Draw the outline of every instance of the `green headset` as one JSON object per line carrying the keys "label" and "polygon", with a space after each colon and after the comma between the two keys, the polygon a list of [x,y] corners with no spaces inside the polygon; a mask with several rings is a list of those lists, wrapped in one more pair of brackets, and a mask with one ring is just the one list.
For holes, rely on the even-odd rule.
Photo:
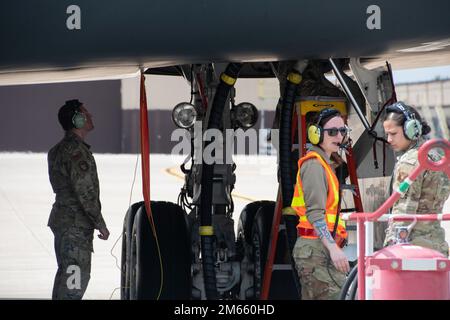
{"label": "green headset", "polygon": [[323,142],[324,136],[324,131],[320,123],[323,119],[329,118],[336,115],[340,115],[340,112],[338,110],[330,108],[326,108],[322,110],[321,110],[318,116],[318,117],[317,121],[313,124],[309,125],[307,132],[308,138],[309,140],[313,145],[317,145]]}
{"label": "green headset", "polygon": [[75,100],[70,100],[66,101],[66,105],[70,106],[74,111],[74,115],[73,115],[71,120],[73,125],[75,129],[80,129],[84,127],[87,121],[86,115],[83,113],[79,111],[79,107],[83,104],[77,99],[73,99]]}
{"label": "green headset", "polygon": [[394,103],[386,108],[386,113],[391,113],[391,112],[404,114],[405,118],[405,121],[403,125],[403,131],[406,138],[413,141],[417,140],[422,134],[422,123],[416,118],[414,113],[410,111],[409,107],[407,107],[402,101]]}

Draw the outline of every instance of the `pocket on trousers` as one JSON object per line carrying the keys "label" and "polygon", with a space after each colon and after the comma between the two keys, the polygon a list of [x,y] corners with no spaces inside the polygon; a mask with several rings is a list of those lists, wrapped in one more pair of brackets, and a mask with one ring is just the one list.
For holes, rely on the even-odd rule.
{"label": "pocket on trousers", "polygon": [[306,245],[296,245],[293,253],[294,259],[307,259],[313,256],[313,250],[310,246]]}
{"label": "pocket on trousers", "polygon": [[93,252],[93,238],[94,230],[84,229],[83,228],[71,227],[65,235],[67,237],[71,244],[80,249],[85,250],[92,252]]}

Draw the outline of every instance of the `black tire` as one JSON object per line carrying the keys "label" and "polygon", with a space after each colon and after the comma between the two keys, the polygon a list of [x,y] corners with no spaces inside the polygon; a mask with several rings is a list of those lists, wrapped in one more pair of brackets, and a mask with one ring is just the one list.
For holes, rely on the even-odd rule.
{"label": "black tire", "polygon": [[137,211],[143,204],[143,202],[135,203],[128,209],[124,219],[123,228],[122,240],[121,261],[121,300],[128,300],[130,297],[130,271],[128,267],[130,264],[130,259],[131,237],[132,231],[135,215]]}
{"label": "black tire", "polygon": [[266,200],[259,201],[253,202],[245,206],[242,211],[239,218],[238,227],[237,238],[242,239],[246,241],[249,246],[252,242],[251,238],[253,222],[255,216],[257,212],[260,208],[264,206],[268,206],[272,205],[275,206],[275,202]]}
{"label": "black tire", "polygon": [[260,299],[264,270],[267,257],[269,243],[274,210],[275,210],[275,203],[271,203],[259,208],[254,217],[251,232],[251,260],[254,264],[254,276],[253,280],[254,286],[254,299]]}
{"label": "black tire", "polygon": [[[134,220],[130,253],[131,266],[130,289],[130,298],[134,299],[169,300],[190,299],[191,293],[191,252],[190,239],[184,212],[178,205],[167,202],[151,202],[151,208],[158,240],[157,242],[151,230],[145,207],[141,207],[137,212]],[[158,251],[158,243],[160,248],[161,261]],[[161,281],[162,283],[162,290],[159,296]],[[161,276],[161,262],[163,271]]]}
{"label": "black tire", "polygon": [[[254,299],[260,299],[265,266],[267,258],[272,225],[275,208],[275,203],[271,203],[261,207],[257,212],[254,218],[253,223],[251,239],[252,241],[251,260],[254,264],[254,274],[253,278],[254,288]],[[293,277],[298,277],[295,271],[273,271],[272,274],[270,289],[268,298],[272,300],[277,299],[299,299],[299,294],[296,282],[299,282]],[[274,264],[292,264],[292,258],[287,243],[285,232],[280,232],[278,238],[276,252],[274,259]]]}
{"label": "black tire", "polygon": [[127,267],[129,275],[129,299],[132,300],[137,300],[137,296],[136,289],[137,289],[136,282],[137,257],[137,245],[136,240],[137,234],[136,229],[133,225],[133,229],[131,234],[130,243],[131,243],[130,247],[129,258],[130,256],[129,262],[129,266]]}

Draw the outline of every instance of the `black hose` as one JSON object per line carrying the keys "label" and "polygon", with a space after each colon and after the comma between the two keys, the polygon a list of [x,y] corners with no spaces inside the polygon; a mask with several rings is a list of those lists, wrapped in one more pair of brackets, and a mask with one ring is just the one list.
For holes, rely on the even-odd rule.
{"label": "black hose", "polygon": [[352,284],[351,290],[349,294],[349,300],[356,300],[356,295],[358,287],[358,277],[355,277],[354,281],[352,281],[353,286]]}
{"label": "black hose", "polygon": [[349,294],[351,298],[353,293],[353,298],[350,299],[353,300],[356,292],[357,282],[357,274],[358,270],[357,265],[356,263],[355,265],[351,270],[346,280],[343,285],[340,293],[339,300],[346,300],[346,299],[350,286],[354,283],[353,287],[352,288],[352,292]]}
{"label": "black hose", "polygon": [[[222,114],[229,95],[230,89],[234,86],[234,82],[242,68],[242,64],[236,63],[230,63],[227,67],[225,71],[221,76],[220,82],[217,88],[212,105],[209,119],[207,129],[220,129],[222,122]],[[214,248],[213,244],[214,240],[213,235],[201,235],[201,245],[203,272],[206,298],[212,300],[218,300],[218,295],[216,282],[215,265]],[[202,156],[201,196],[200,209],[200,226],[212,226],[212,200],[214,164],[207,164]],[[205,142],[205,149],[209,144],[213,141]]]}
{"label": "black hose", "polygon": [[[280,132],[279,136],[280,142],[280,179],[282,198],[282,208],[290,207],[293,196],[294,188],[294,180],[292,174],[292,158],[291,154],[292,140],[291,136],[292,130],[292,118],[296,95],[297,88],[301,80],[300,74],[296,71],[292,70],[288,77],[283,97],[280,121]],[[297,237],[297,231],[296,227],[298,223],[298,215],[285,215],[283,216],[285,223],[290,253],[292,253]]]}

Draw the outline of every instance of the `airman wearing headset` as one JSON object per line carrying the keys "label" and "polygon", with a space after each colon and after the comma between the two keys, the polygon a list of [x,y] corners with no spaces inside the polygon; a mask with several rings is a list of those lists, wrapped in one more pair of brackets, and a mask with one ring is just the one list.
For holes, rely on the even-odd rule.
{"label": "airman wearing headset", "polygon": [[79,100],[69,100],[59,109],[58,119],[65,132],[65,137],[48,152],[48,169],[50,182],[56,196],[49,218],[48,225],[54,234],[54,244],[58,267],[53,288],[52,299],[82,299],[90,279],[91,263],[91,255],[93,251],[93,236],[95,228],[100,231],[99,238],[106,241],[110,235],[101,213],[101,205],[99,197],[99,185],[96,164],[89,145],[84,142],[86,135],[94,128],[91,115]]}
{"label": "airman wearing headset", "polygon": [[293,255],[302,288],[302,299],[338,299],[340,289],[345,280],[345,275],[349,270],[349,262],[342,249],[347,237],[344,220],[339,219],[339,182],[334,171],[331,155],[338,151],[349,131],[340,113],[335,109],[323,109],[308,127],[308,140],[312,145],[305,156],[299,160],[294,196],[291,205],[299,217],[299,223],[297,227],[298,237],[293,251]]}
{"label": "airman wearing headset", "polygon": [[[424,135],[428,134],[431,129],[415,109],[401,102],[397,102],[387,107],[385,119],[383,123],[384,129],[387,136],[387,140],[392,148],[398,155],[391,181],[391,191],[398,189],[400,184],[418,165],[418,149],[425,141]],[[444,172],[423,171],[411,185],[407,192],[396,202],[392,208],[391,214],[419,214],[442,213],[444,203],[450,195],[450,181]],[[445,238],[445,233],[439,221],[434,222],[417,222],[412,229],[409,238],[409,243],[437,250],[448,257],[449,248]],[[401,238],[399,233],[404,226],[411,225],[411,222],[397,222],[390,224],[386,232],[385,246],[406,240]],[[441,155],[433,149],[428,156],[434,161],[440,161]]]}

